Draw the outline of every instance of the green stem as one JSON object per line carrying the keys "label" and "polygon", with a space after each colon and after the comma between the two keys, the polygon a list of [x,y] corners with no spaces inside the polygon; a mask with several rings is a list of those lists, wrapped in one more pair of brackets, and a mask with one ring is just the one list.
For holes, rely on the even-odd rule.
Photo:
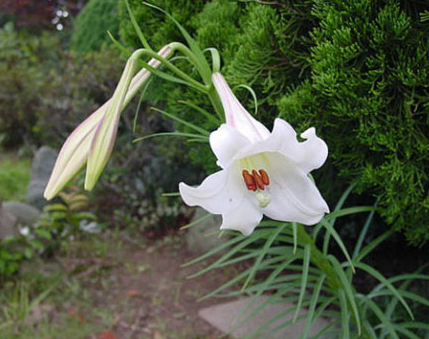
{"label": "green stem", "polygon": [[[174,50],[176,50],[180,52],[188,58],[190,63],[196,67],[203,81],[207,86],[210,81],[211,81],[211,71],[206,69],[208,67],[204,67],[192,51],[185,45],[181,43],[177,42],[173,42],[168,45]],[[209,72],[210,76],[206,76]]]}
{"label": "green stem", "polygon": [[[191,63],[194,64],[198,71],[206,86],[208,96],[214,108],[216,113],[221,120],[225,119],[224,118],[224,114],[223,107],[216,91],[212,83],[211,77],[212,72],[204,67],[192,51],[183,44],[178,42],[174,42],[169,45],[173,49],[179,51],[188,58]],[[208,73],[210,76],[207,76]]]}
{"label": "green stem", "polygon": [[211,83],[209,88],[207,92],[208,98],[209,96],[210,101],[214,108],[217,115],[221,121],[225,121],[225,116],[222,104],[218,95],[215,89],[213,84]]}
{"label": "green stem", "polygon": [[341,282],[331,264],[324,254],[317,248],[312,237],[306,230],[302,224],[297,224],[297,232],[298,240],[302,245],[310,244],[311,248],[311,262],[321,270],[323,271],[327,278],[328,283],[333,290],[338,290],[342,286]]}
{"label": "green stem", "polygon": [[[206,86],[205,86],[188,75],[179,69],[170,62],[165,58],[164,58],[157,53],[146,49],[141,49],[143,50],[139,50],[141,55],[146,55],[150,57],[158,60],[169,69],[173,72],[177,74],[179,77],[193,85],[195,88],[205,93],[207,90]],[[176,42],[168,45],[171,49],[172,53],[169,55],[171,56],[175,50],[176,46]],[[136,53],[135,51],[133,54]]]}
{"label": "green stem", "polygon": [[[311,254],[310,261],[322,271],[326,276],[326,281],[331,289],[334,291],[338,291],[342,287],[342,283],[329,260],[327,259],[325,254],[318,249],[315,244],[314,240],[310,234],[306,231],[305,227],[301,224],[297,224],[297,234],[299,242],[304,245],[309,244],[311,247]],[[366,328],[362,325],[361,330],[362,330],[361,337],[370,339],[372,338],[370,334]],[[357,321],[352,316],[353,321]],[[360,310],[358,314],[361,314]]]}

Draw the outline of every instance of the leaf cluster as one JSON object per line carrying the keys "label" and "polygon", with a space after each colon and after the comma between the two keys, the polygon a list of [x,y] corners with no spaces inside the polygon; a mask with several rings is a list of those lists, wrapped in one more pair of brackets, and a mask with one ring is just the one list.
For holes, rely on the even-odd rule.
{"label": "leaf cluster", "polygon": [[[314,338],[417,338],[429,329],[424,311],[414,319],[414,311],[420,307],[427,308],[429,300],[417,293],[411,292],[410,287],[412,283],[418,280],[429,282],[429,275],[418,272],[387,278],[375,268],[365,263],[365,259],[384,241],[391,235],[393,231],[388,231],[369,242],[365,242],[368,230],[371,226],[376,208],[363,206],[342,208],[350,189],[344,193],[333,212],[329,214],[309,232],[300,224],[265,221],[248,237],[230,231],[228,240],[218,247],[186,264],[190,265],[207,260],[210,264],[190,277],[194,277],[209,273],[212,269],[224,269],[241,263],[245,269],[203,298],[214,297],[235,297],[246,293],[251,298],[245,309],[241,311],[235,324],[235,328],[257,317],[260,311],[272,304],[283,303],[278,312],[267,319],[250,334],[246,338],[264,336],[277,332],[299,320],[304,321],[299,339]],[[361,232],[351,252],[347,249],[335,229],[336,223],[342,218],[369,211],[366,221],[361,227]],[[368,287],[368,292],[356,290],[356,272],[371,278],[375,283]],[[342,262],[335,256],[329,253],[329,245],[334,242],[345,256]],[[329,319],[322,328],[312,328],[316,321],[324,317]],[[321,246],[317,246],[318,239],[322,239]]]}

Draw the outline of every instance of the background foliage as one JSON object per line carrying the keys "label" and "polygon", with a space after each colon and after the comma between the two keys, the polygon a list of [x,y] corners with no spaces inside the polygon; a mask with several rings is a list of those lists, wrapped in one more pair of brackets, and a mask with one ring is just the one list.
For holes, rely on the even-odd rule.
{"label": "background foliage", "polygon": [[112,48],[104,49],[102,53],[95,53],[91,52],[78,56],[65,50],[63,44],[57,36],[49,32],[45,32],[40,36],[36,36],[24,31],[17,31],[10,22],[0,29],[0,82],[3,84],[0,89],[0,142],[6,147],[18,147],[23,144],[35,146],[43,144],[50,144],[58,147],[75,126],[109,97],[119,75],[121,62],[117,50]]}
{"label": "background foliage", "polygon": [[118,10],[117,6],[118,0],[90,0],[87,4],[75,19],[74,26],[70,41],[70,49],[75,51],[84,52],[98,50],[102,47],[103,44],[109,44],[110,40],[108,36],[107,31],[114,33],[118,30],[119,23]]}

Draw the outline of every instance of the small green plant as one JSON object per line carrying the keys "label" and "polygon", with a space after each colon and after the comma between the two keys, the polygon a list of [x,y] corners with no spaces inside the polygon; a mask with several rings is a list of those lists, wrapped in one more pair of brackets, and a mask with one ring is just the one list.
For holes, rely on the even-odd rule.
{"label": "small green plant", "polygon": [[34,229],[34,234],[39,238],[45,240],[44,252],[51,252],[61,248],[62,244],[70,238],[77,237],[84,231],[97,231],[99,226],[96,222],[96,216],[92,213],[88,211],[89,205],[89,201],[87,196],[79,192],[65,193],[63,192],[58,195],[62,198],[62,202],[47,205],[44,209],[38,223]]}

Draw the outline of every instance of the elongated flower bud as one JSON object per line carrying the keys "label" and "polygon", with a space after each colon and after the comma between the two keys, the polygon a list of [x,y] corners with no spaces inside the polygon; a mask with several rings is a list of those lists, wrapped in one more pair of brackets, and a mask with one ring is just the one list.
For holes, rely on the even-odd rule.
{"label": "elongated flower bud", "polygon": [[[85,184],[85,188],[89,190],[93,188],[101,173],[108,161],[116,138],[117,127],[121,112],[135,95],[150,76],[152,74],[146,69],[142,69],[133,77],[136,65],[136,57],[134,54],[128,61],[117,87],[112,97],[80,124],[70,135],[65,142],[59,154],[50,178],[44,193],[44,197],[49,200],[53,198],[77,173],[88,161],[87,174]],[[162,48],[158,53],[161,57],[166,58],[170,57],[172,50],[168,44]],[[154,58],[147,63],[154,68],[160,66],[160,61]]]}

